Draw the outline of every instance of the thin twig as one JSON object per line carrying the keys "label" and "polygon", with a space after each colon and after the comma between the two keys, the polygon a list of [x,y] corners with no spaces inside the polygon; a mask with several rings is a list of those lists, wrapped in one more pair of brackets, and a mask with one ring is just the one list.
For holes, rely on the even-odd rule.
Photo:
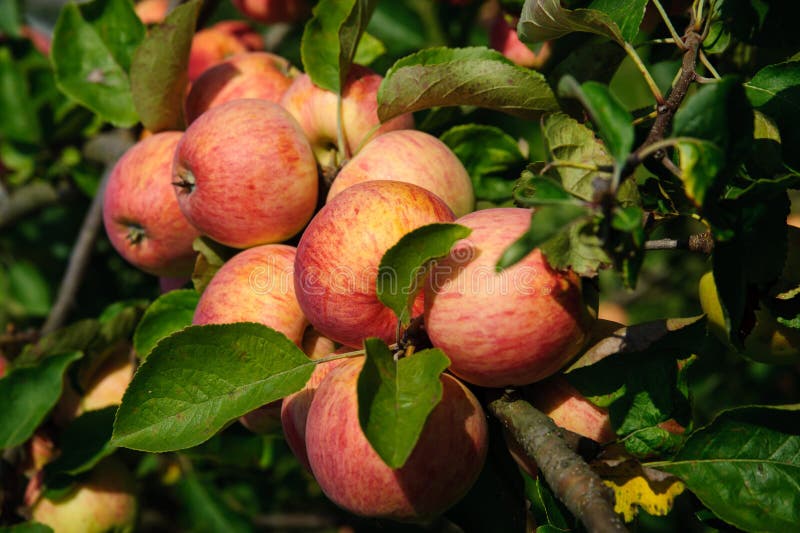
{"label": "thin twig", "polygon": [[557,496],[576,517],[581,520],[589,532],[623,532],[627,531],[622,522],[613,509],[613,495],[583,459],[570,449],[560,432],[551,419],[520,398],[516,391],[507,391],[501,397],[491,400],[488,405],[493,415],[498,418],[527,455],[536,461],[540,471]]}
{"label": "thin twig", "polygon": [[708,71],[712,74],[713,77],[717,79],[721,79],[721,76],[710,61],[706,55],[703,50],[699,50],[699,58]]}
{"label": "thin twig", "polygon": [[656,102],[660,105],[664,103],[664,97],[652,76],[642,60],[641,59],[633,46],[626,42],[624,46],[625,51],[632,60],[642,75],[655,98]]}
{"label": "thin twig", "polygon": [[659,0],[651,0],[655,6],[661,16],[669,31],[672,37],[673,41],[681,50],[685,50],[685,46],[683,42],[674,27],[668,15]]}
{"label": "thin twig", "polygon": [[714,242],[710,232],[706,232],[693,235],[685,239],[662,239],[646,241],[644,245],[644,250],[672,250],[677,249],[709,254],[713,251]]}
{"label": "thin twig", "polygon": [[8,226],[17,220],[40,209],[57,203],[61,197],[65,194],[65,191],[57,189],[52,184],[37,181],[21,187],[11,193],[6,200],[0,207],[0,228]]}

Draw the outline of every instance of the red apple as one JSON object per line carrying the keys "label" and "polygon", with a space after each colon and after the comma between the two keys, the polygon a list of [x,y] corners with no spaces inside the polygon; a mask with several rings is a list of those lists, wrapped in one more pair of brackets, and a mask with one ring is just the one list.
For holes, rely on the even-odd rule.
{"label": "red apple", "polygon": [[538,52],[535,52],[519,40],[516,28],[516,21],[512,18],[510,21],[503,13],[499,13],[495,18],[490,31],[490,47],[499,51],[505,56],[516,64],[520,66],[532,68],[540,68],[550,56],[550,43],[546,42],[542,44]]}
{"label": "red apple", "polygon": [[[292,451],[299,461],[306,469],[310,470],[305,440],[308,412],[317,389],[324,379],[329,373],[348,359],[338,359],[327,362],[317,364],[309,380],[301,390],[284,398],[280,413],[280,420],[286,441]],[[335,352],[338,354],[345,353],[353,349],[344,347]]]}
{"label": "red apple", "polygon": [[[295,266],[295,288],[301,308],[310,322],[319,332],[335,341],[348,346],[360,347],[364,338],[377,336],[389,343],[394,342],[398,323],[394,313],[377,299],[376,286],[378,267],[384,253],[405,234],[421,226],[437,222],[449,222],[453,220],[452,213],[445,203],[434,194],[416,185],[393,181],[369,181],[352,186],[333,198],[315,217],[304,232],[299,244]],[[414,309],[419,313],[422,308],[419,299]]]}
{"label": "red apple", "polygon": [[383,462],[366,439],[359,424],[357,393],[357,379],[363,363],[363,358],[346,361],[327,375],[315,393],[308,415],[306,429],[306,442],[311,469],[323,492],[336,504],[355,514],[406,521],[425,520],[440,514],[460,499],[477,479],[486,456],[488,435],[485,415],[478,401],[470,391],[456,379],[446,373],[441,376],[443,391],[442,400],[429,415],[415,448],[403,467],[394,470]]}
{"label": "red apple", "polygon": [[81,481],[65,495],[57,499],[42,498],[32,507],[32,520],[49,526],[58,532],[93,533],[103,533],[107,531],[133,531],[135,524],[137,511],[136,488],[135,479],[122,462],[112,456],[104,459],[94,468],[85,481]]}
{"label": "red apple", "polygon": [[374,180],[391,180],[412,183],[427,189],[441,198],[453,211],[456,216],[461,216],[473,211],[475,200],[471,180],[464,166],[448,147],[437,138],[424,132],[413,130],[395,130],[376,137],[363,147],[356,156],[346,163],[336,177],[328,193],[328,202],[346,188],[358,183]]}
{"label": "red apple", "polygon": [[142,22],[147,25],[152,24],[161,23],[166,16],[169,10],[169,0],[139,0],[134,7],[136,13]]}
{"label": "red apple", "polygon": [[182,214],[172,189],[172,162],[175,151],[182,134],[178,132],[163,132],[149,136],[129,149],[116,164],[110,176],[104,193],[103,216],[105,228],[112,245],[127,261],[144,271],[157,276],[172,277],[188,276],[192,273],[195,257],[192,243],[199,233]]}
{"label": "red apple", "polygon": [[7,371],[8,365],[8,361],[4,356],[0,355],[0,378],[4,377]]}
{"label": "red apple", "polygon": [[310,9],[306,0],[232,0],[233,5],[245,16],[263,24],[288,23],[296,22],[300,20],[310,13]]}
{"label": "red apple", "polygon": [[239,248],[284,241],[301,230],[312,216],[316,206],[318,186],[317,166],[309,145],[296,121],[279,105],[264,100],[243,99],[227,102],[206,112],[187,129],[176,149],[173,171],[175,188],[181,210],[200,231],[222,244]]}
{"label": "red apple", "polygon": [[584,308],[580,280],[574,273],[556,271],[550,267],[539,250],[535,250],[517,264],[499,273],[494,268],[502,252],[527,230],[531,222],[531,210],[517,208],[497,208],[478,211],[459,218],[456,222],[472,229],[471,235],[454,246],[449,256],[438,262],[431,271],[425,291],[425,325],[433,345],[442,349],[451,360],[450,371],[468,382],[488,387],[529,384],[551,375],[576,354],[588,338],[591,320]]}
{"label": "red apple", "polygon": [[[350,154],[355,154],[370,138],[392,130],[413,128],[413,118],[411,114],[401,115],[381,125],[377,113],[377,92],[383,78],[366,67],[354,65],[349,72],[342,96],[342,124],[347,147]],[[298,121],[310,142],[317,157],[322,163],[328,163],[328,154],[332,148],[337,148],[337,97],[334,93],[318,87],[313,84],[309,76],[304,74],[296,77],[280,102]]]}
{"label": "red apple", "polygon": [[293,274],[296,249],[288,245],[273,244],[259,246],[242,251],[227,261],[216,273],[204,291],[197,305],[192,323],[197,325],[245,322],[258,322],[285,334],[291,341],[300,346],[307,323],[295,296]]}
{"label": "red apple", "polygon": [[262,99],[277,103],[291,83],[289,75],[290,65],[288,61],[277,55],[265,52],[250,52],[236,55],[208,69],[194,82],[185,102],[185,114],[187,122],[191,123],[206,110],[235,99],[248,98]]}
{"label": "red apple", "polygon": [[188,68],[189,81],[193,82],[206,70],[233,55],[263,48],[263,40],[245,23],[241,21],[221,21],[211,27],[198,31],[193,37],[191,47]]}

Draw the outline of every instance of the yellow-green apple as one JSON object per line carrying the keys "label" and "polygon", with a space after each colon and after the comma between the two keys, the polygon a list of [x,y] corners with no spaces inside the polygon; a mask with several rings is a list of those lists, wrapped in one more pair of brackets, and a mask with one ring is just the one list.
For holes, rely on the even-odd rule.
{"label": "yellow-green apple", "polygon": [[405,464],[400,469],[393,469],[386,465],[371,446],[360,427],[358,409],[357,382],[364,358],[349,360],[330,372],[316,390],[307,418],[306,441],[308,457],[312,472],[323,491],[334,503],[355,514],[405,521],[419,521],[429,519],[441,513],[458,501],[473,484],[481,470],[487,451],[487,421],[479,402],[467,388],[452,376],[444,373],[441,377],[443,392],[441,401],[429,415],[414,449]]}
{"label": "yellow-green apple", "polygon": [[189,222],[181,212],[172,187],[172,163],[175,151],[182,134],[174,131],[151,135],[131,147],[118,161],[113,169],[104,192],[103,203],[103,220],[108,237],[115,249],[129,262],[140,269],[156,276],[173,277],[187,276],[191,274],[195,258],[192,242],[200,233]]}
{"label": "yellow-green apple", "polygon": [[263,24],[290,23],[298,21],[305,17],[310,12],[307,0],[232,0],[233,5],[245,16]]}
{"label": "yellow-green apple", "polygon": [[156,24],[163,21],[169,9],[169,0],[139,0],[134,7],[135,11],[140,20],[145,24]]}
{"label": "yellow-green apple", "polygon": [[[381,124],[377,114],[377,93],[383,77],[365,67],[353,65],[350,70],[342,94],[342,126],[347,149],[351,155],[357,153],[360,147],[373,137],[391,130],[413,128],[413,118],[411,114],[405,114]],[[307,74],[296,76],[280,102],[298,121],[310,142],[317,157],[323,164],[330,164],[330,151],[337,148],[337,97],[335,93],[315,86]]]}
{"label": "yellow-green apple", "polygon": [[489,37],[490,47],[499,51],[517,65],[530,68],[539,68],[550,58],[550,42],[544,42],[537,53],[519,40],[516,28],[516,20],[500,12],[495,18],[491,28]]}
{"label": "yellow-green apple", "polygon": [[[779,323],[769,309],[760,307],[753,310],[755,323],[745,337],[742,354],[755,361],[778,364],[791,364],[800,361],[800,330],[794,329]],[[699,296],[702,309],[706,313],[710,331],[726,344],[730,346],[726,331],[723,311],[712,272],[708,272],[701,277],[699,284]]]}
{"label": "yellow-green apple", "polygon": [[474,212],[455,221],[472,229],[471,235],[455,245],[448,256],[438,262],[431,270],[425,289],[425,325],[433,345],[442,349],[451,360],[450,370],[465,381],[487,387],[530,384],[553,374],[579,351],[588,338],[593,320],[585,309],[579,277],[570,271],[561,272],[551,268],[540,250],[536,249],[515,265],[498,273],[494,267],[502,253],[526,231],[531,223],[531,210],[518,208],[496,208]]}
{"label": "yellow-green apple", "polygon": [[283,334],[298,346],[302,343],[304,331],[308,325],[295,295],[293,276],[296,249],[291,246],[279,244],[257,246],[240,252],[227,261],[215,274],[201,296],[194,313],[193,324],[197,325],[245,322],[255,322],[263,324]]}
{"label": "yellow-green apple", "polygon": [[133,476],[121,461],[112,456],[104,459],[93,469],[86,480],[80,482],[65,495],[57,499],[42,498],[32,507],[32,517],[34,521],[50,526],[56,533],[104,533],[108,531],[129,532],[134,530],[137,512],[137,500],[135,494],[135,480]]}
{"label": "yellow-green apple", "polygon": [[327,197],[328,201],[347,188],[357,183],[374,180],[391,180],[412,183],[427,189],[441,198],[452,210],[457,217],[473,211],[475,201],[471,180],[462,163],[446,145],[434,136],[415,130],[395,130],[376,137],[368,143],[349,161],[345,164],[332,183]]}
{"label": "yellow-green apple", "polygon": [[291,82],[289,75],[291,66],[288,61],[277,55],[265,52],[250,52],[235,55],[208,69],[194,81],[185,102],[185,116],[188,123],[192,122],[206,110],[232,100],[244,98],[256,98],[278,103]]}
{"label": "yellow-green apple", "polygon": [[257,99],[242,99],[231,101],[209,110],[192,123],[181,139],[175,152],[173,171],[175,189],[180,207],[190,222],[206,235],[225,245],[241,248],[284,241],[301,230],[310,219],[316,207],[318,188],[317,166],[309,144],[296,121],[279,104]]}
{"label": "yellow-green apple", "polygon": [[[394,342],[398,323],[394,313],[379,301],[376,294],[376,281],[380,262],[385,252],[407,233],[419,227],[435,222],[451,222],[454,218],[451,211],[441,199],[427,190],[412,184],[393,181],[370,181],[355,185],[343,191],[324,206],[307,227],[299,243],[295,268],[295,290],[302,309],[309,321],[319,332],[335,341],[348,346],[360,347],[366,337],[379,337],[388,343]],[[423,309],[419,297],[414,308],[417,314]]]}
{"label": "yellow-green apple", "polygon": [[[306,424],[308,414],[315,392],[325,377],[334,369],[348,359],[336,359],[331,361],[317,364],[311,376],[302,389],[284,398],[280,412],[280,420],[286,442],[298,460],[306,469],[310,470],[305,442]],[[342,347],[334,353],[339,354],[345,353],[353,349],[348,347]],[[324,355],[333,355],[329,353]]]}
{"label": "yellow-green apple", "polygon": [[236,54],[263,49],[263,41],[244,21],[221,21],[213,26],[200,30],[193,36],[188,65],[188,77],[190,82],[194,82],[204,71],[213,66]]}
{"label": "yellow-green apple", "polygon": [[308,326],[303,335],[302,348],[305,354],[312,359],[318,359],[326,356],[332,353],[336,350],[336,342],[318,332],[313,326]]}

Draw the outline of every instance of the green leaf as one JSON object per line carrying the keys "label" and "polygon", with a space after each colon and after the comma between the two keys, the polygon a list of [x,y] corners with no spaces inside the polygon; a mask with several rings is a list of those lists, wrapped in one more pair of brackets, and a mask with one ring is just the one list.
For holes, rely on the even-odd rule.
{"label": "green leaf", "polygon": [[680,178],[684,185],[686,195],[695,202],[696,206],[704,206],[706,199],[706,194],[718,187],[718,179],[725,163],[725,154],[716,144],[698,139],[680,138],[676,145]]}
{"label": "green leaf", "polygon": [[162,295],[148,307],[137,327],[133,337],[134,349],[143,361],[160,340],[191,324],[195,309],[199,300],[199,295],[196,290],[186,289],[184,290],[174,290]]}
{"label": "green leaf", "polygon": [[560,182],[545,175],[536,174],[533,170],[527,169],[521,175],[515,187],[514,195],[514,199],[517,204],[527,207],[531,207],[551,205],[565,205],[578,206],[582,205],[582,202],[566,191]]}
{"label": "green leaf", "polygon": [[536,71],[517,66],[498,52],[481,47],[465,48],[429,48],[401,59],[392,66],[382,83],[378,95],[378,115],[382,122],[405,113],[440,106],[472,105],[496,110],[527,119],[535,119],[545,112],[558,110],[558,104],[544,76]]}
{"label": "green leaf", "polygon": [[612,426],[619,436],[623,437],[636,431],[655,426],[672,418],[683,424],[687,424],[689,417],[688,392],[681,383],[677,361],[689,358],[697,348],[697,341],[705,335],[705,321],[702,317],[662,320],[634,325],[618,331],[612,336],[602,340],[591,348],[565,371],[565,378],[588,399],[597,405],[608,408]]}
{"label": "green leaf", "polygon": [[597,234],[598,228],[592,219],[583,218],[563,227],[552,237],[541,244],[540,248],[551,267],[560,270],[571,268],[580,276],[589,277],[595,277],[600,268],[611,264],[611,259],[603,248],[602,243]]}
{"label": "green leaf", "polygon": [[543,243],[557,235],[563,228],[567,227],[580,218],[586,216],[588,210],[584,207],[566,204],[541,206],[532,213],[532,222],[527,230],[501,254],[496,266],[498,271],[512,266],[522,260],[535,249],[540,247]]}
{"label": "green leaf", "polygon": [[253,531],[252,525],[247,518],[235,512],[227,503],[227,498],[207,479],[202,479],[195,470],[191,469],[185,472],[174,488],[174,493],[179,500],[182,508],[187,510],[191,531],[206,532],[247,533]]}
{"label": "green leaf", "polygon": [[131,65],[131,59],[136,49],[142,41],[145,35],[145,27],[137,15],[129,0],[95,0],[94,1],[80,5],[80,11],[83,17],[95,30],[117,63],[123,70],[128,71]]}
{"label": "green leaf", "polygon": [[50,310],[51,300],[49,285],[40,272],[33,264],[25,261],[16,261],[9,265],[7,273],[10,286],[9,297],[19,304],[26,315],[36,317],[46,316]]}
{"label": "green leaf", "polygon": [[[592,131],[564,113],[547,114],[542,121],[542,133],[545,140],[546,147],[553,161],[563,161],[580,165],[601,166],[608,166],[612,165],[612,160],[602,143],[599,142]],[[596,187],[595,180],[599,179],[610,180],[610,173],[595,170],[565,166],[556,166],[556,170],[561,178],[563,187],[573,195],[588,201],[593,199]]]}
{"label": "green leaf", "polygon": [[306,23],[301,43],[302,62],[305,70],[315,85],[339,95],[344,85],[350,67],[356,54],[360,39],[369,21],[377,3],[375,0],[321,0],[313,10],[313,17]]}
{"label": "green leaf", "polygon": [[636,0],[621,2],[618,0],[593,0],[587,8],[600,11],[607,15],[613,20],[619,29],[624,40],[631,43],[638,35],[640,25],[643,19],[648,2],[648,0]]}
{"label": "green leaf", "polygon": [[21,25],[21,19],[17,0],[11,0],[0,3],[0,32],[5,33],[16,38],[20,35]]}
{"label": "green leaf", "polygon": [[112,445],[153,452],[177,450],[201,444],[232,420],[258,407],[301,389],[311,375],[314,365],[297,346],[281,334],[263,325],[252,323],[188,327],[160,341],[137,371],[123,398],[114,426]]}
{"label": "green leaf", "polygon": [[378,39],[370,34],[365,32],[361,37],[354,57],[353,58],[352,62],[360,65],[367,66],[386,53],[386,49],[383,43]]}
{"label": "green leaf", "polygon": [[12,372],[0,380],[0,398],[3,403],[0,413],[0,449],[16,446],[26,441],[58,401],[62,391],[64,373],[70,364],[82,356],[81,352],[70,352],[49,357],[36,366],[15,368]]}
{"label": "green leaf", "polygon": [[747,406],[722,412],[712,423],[692,434],[672,462],[658,464],[657,468],[671,473],[682,479],[693,493],[720,518],[737,527],[749,531],[789,531],[795,529],[800,519],[800,405],[778,407]]}
{"label": "green leaf", "polygon": [[671,455],[675,453],[685,441],[685,436],[672,433],[658,426],[653,426],[634,431],[621,440],[627,452],[636,457],[651,457],[656,456]]}
{"label": "green leaf", "polygon": [[784,160],[794,166],[800,166],[800,156],[795,148],[800,142],[800,61],[793,61],[768,66],[762,69],[748,82],[744,84],[747,96],[752,106],[773,119],[780,129]]}
{"label": "green leaf", "polygon": [[413,450],[429,415],[440,401],[443,393],[440,375],[449,365],[450,361],[440,349],[423,350],[396,362],[387,345],[379,339],[370,338],[365,340],[366,359],[358,379],[359,420],[362,430],[373,448],[387,465],[396,469],[403,466]]}
{"label": "green leaf", "polygon": [[36,112],[24,74],[7,47],[1,47],[0,52],[0,116],[4,117],[0,124],[0,137],[21,142],[36,143],[41,139],[40,126]]}
{"label": "green leaf", "polygon": [[117,448],[110,444],[116,406],[111,406],[102,409],[85,412],[68,426],[61,435],[59,439],[59,448],[61,452],[56,459],[46,465],[44,469],[46,485],[57,476],[73,476],[90,470],[101,460],[114,452]]}
{"label": "green leaf", "polygon": [[[538,526],[537,533],[552,533],[560,531],[572,531],[573,529],[567,519],[569,512],[559,500],[553,495],[552,490],[539,475],[535,480],[528,476],[524,476],[525,488],[525,493],[531,504],[531,510]],[[542,528],[549,528],[543,531]]]}
{"label": "green leaf", "polygon": [[762,47],[787,48],[795,51],[800,43],[800,35],[785,21],[792,20],[796,15],[796,4],[790,0],[767,1],[761,0],[717,0],[713,5],[714,18],[722,21],[724,27],[736,40]]}
{"label": "green leaf", "polygon": [[383,255],[379,267],[377,279],[377,296],[382,303],[394,311],[403,326],[407,326],[412,318],[410,314],[412,305],[420,286],[420,281],[428,269],[429,263],[433,260],[447,255],[453,245],[459,240],[467,237],[472,232],[469,228],[455,224],[443,223],[434,223],[418,228],[404,236]]}
{"label": "green leaf", "polygon": [[514,182],[526,164],[526,159],[521,152],[517,143],[513,138],[497,127],[477,124],[464,124],[455,126],[444,133],[440,138],[455,154],[465,167],[471,179],[476,198],[480,200],[501,201],[511,198]]}
{"label": "green leaf", "polygon": [[202,2],[198,0],[192,0],[177,7],[169,13],[163,23],[152,28],[149,34],[134,55],[130,73],[133,102],[145,128],[153,132],[182,129],[184,125],[183,106],[188,79],[188,66],[190,47]]}
{"label": "green leaf", "polygon": [[53,533],[53,529],[46,525],[36,522],[24,522],[26,523],[16,524],[12,526],[0,526],[0,533]]}
{"label": "green leaf", "polygon": [[14,361],[20,365],[29,365],[45,357],[69,351],[85,351],[89,346],[100,330],[100,322],[94,319],[83,319],[46,335],[34,344],[27,345],[20,356]]}
{"label": "green leaf", "polygon": [[559,93],[563,95],[577,98],[590,114],[592,121],[595,125],[610,154],[619,167],[623,166],[633,146],[635,136],[632,122],[633,118],[618,99],[612,95],[606,85],[591,81],[579,85],[575,79],[570,76],[565,76],[559,83]]}
{"label": "green leaf", "polygon": [[197,257],[192,275],[192,282],[196,291],[201,294],[210,282],[214,275],[228,259],[235,255],[238,251],[218,243],[207,237],[202,236],[195,239],[192,246],[194,251],[198,252]]}
{"label": "green leaf", "polygon": [[561,0],[528,0],[522,10],[517,28],[519,38],[522,42],[534,43],[557,39],[572,32],[586,32],[604,36],[624,46],[625,38],[616,23],[607,13],[594,9],[578,9],[572,10],[561,7]]}
{"label": "green leaf", "polygon": [[[103,119],[119,126],[130,126],[136,123],[138,118],[132,99],[129,79],[124,66],[120,62],[126,59],[126,51],[108,34],[116,24],[125,24],[128,14],[125,9],[114,7],[125,0],[95,0],[91,7],[83,6],[83,11],[75,4],[68,4],[63,7],[54,31],[51,54],[57,85],[63,93],[99,115]],[[94,19],[84,17],[84,12],[94,15],[95,9],[104,14],[103,6],[109,7],[108,17],[104,16]],[[131,4],[127,3],[128,9],[133,12]]]}

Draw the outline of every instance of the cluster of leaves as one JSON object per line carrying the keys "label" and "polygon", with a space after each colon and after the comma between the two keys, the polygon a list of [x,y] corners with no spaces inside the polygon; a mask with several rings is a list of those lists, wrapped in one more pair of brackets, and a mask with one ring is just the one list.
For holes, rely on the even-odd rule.
{"label": "cluster of leaves", "polygon": [[[304,69],[318,85],[339,93],[353,60],[401,56],[388,70],[379,94],[381,120],[417,111],[423,128],[437,133],[466,165],[481,205],[515,204],[537,208],[529,231],[507,250],[497,267],[508,267],[539,246],[552,264],[593,278],[601,269],[614,268],[628,287],[635,287],[654,220],[681,218],[704,220],[716,240],[712,263],[732,342],[738,342],[749,308],[745,293],[780,299],[783,324],[799,328],[796,287],[774,287],[786,255],[785,220],[789,208],[788,189],[798,186],[793,140],[798,136],[800,64],[782,52],[798,43],[774,22],[787,15],[780,4],[727,0],[711,1],[694,32],[704,38],[700,49],[734,73],[694,88],[655,141],[647,115],[665,104],[654,100],[644,109],[629,110],[609,87],[610,77],[626,54],[638,62],[636,48],[648,1],[594,0],[567,8],[558,0],[507,2],[520,16],[520,38],[529,42],[556,40],[553,60],[540,72],[518,67],[497,52],[444,35],[436,47],[405,55],[431,40],[393,42],[375,18],[393,16],[401,3],[360,0],[321,0],[304,30],[300,54]],[[219,444],[229,432],[219,432],[242,414],[301,389],[316,365],[282,335],[262,325],[189,326],[198,295],[229,252],[201,239],[193,290],[173,291],[153,301],[141,317],[142,304],[117,306],[97,319],[79,322],[26,348],[0,386],[0,396],[20,399],[0,413],[0,441],[5,449],[27,441],[59,399],[63,378],[73,367],[73,382],[99,364],[118,340],[131,338],[142,363],[119,409],[84,414],[62,436],[63,455],[46,472],[47,490],[64,490],[82,473],[119,447],[149,452],[184,450],[191,456]],[[608,409],[625,455],[640,468],[627,475],[605,463],[596,467],[610,479],[643,482],[656,495],[661,480],[640,474],[643,465],[674,475],[718,517],[744,530],[777,529],[798,523],[797,459],[800,440],[796,408],[749,407],[726,411],[705,428],[693,428],[689,374],[706,327],[702,319],[686,319],[635,325],[590,348],[564,375],[592,402]],[[54,146],[46,119],[63,125],[69,112],[83,119],[64,139],[83,139],[103,122],[126,127],[140,122],[152,132],[183,127],[180,102],[185,90],[189,46],[198,20],[200,0],[191,0],[172,11],[165,24],[146,32],[126,0],[96,0],[63,8],[54,34],[53,73],[22,43],[0,48],[0,87],[17,87],[51,75],[52,100],[13,103],[31,92],[14,89],[0,103],[28,110],[2,128],[3,153],[39,143]],[[439,377],[450,362],[441,350],[424,350],[396,360],[390,348],[373,338],[365,343],[366,363],[358,382],[361,426],[377,453],[392,467],[403,466],[441,392]],[[467,234],[466,227],[445,224],[425,227],[403,238],[382,260],[406,290],[377,293],[407,326],[410,302],[425,267]],[[540,525],[562,530],[573,526],[541,480],[526,479],[524,490]],[[499,111],[536,127],[544,143],[524,147],[498,122],[480,125],[483,110]],[[503,465],[491,461],[474,491],[508,489],[498,478]],[[181,483],[187,500],[209,501],[202,485],[189,476]],[[784,62],[765,66],[755,52],[765,46]],[[672,503],[637,501],[653,514],[665,514]],[[34,174],[19,167],[13,176],[20,184]],[[667,430],[664,424],[673,420],[686,430],[681,435]],[[775,489],[785,497],[776,507]],[[572,54],[558,54],[559,42]],[[650,157],[665,153],[664,164]],[[266,453],[260,447],[245,457]],[[758,7],[761,17],[746,16]]]}

